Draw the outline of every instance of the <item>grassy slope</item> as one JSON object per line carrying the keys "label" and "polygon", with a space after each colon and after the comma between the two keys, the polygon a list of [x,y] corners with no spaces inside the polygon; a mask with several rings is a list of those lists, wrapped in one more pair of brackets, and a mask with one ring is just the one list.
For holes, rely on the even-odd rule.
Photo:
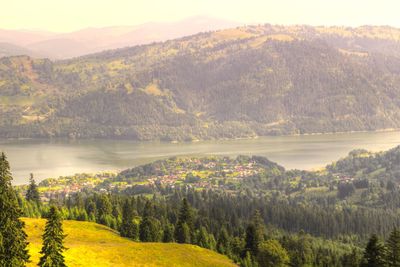
{"label": "grassy slope", "polygon": [[[64,254],[66,259],[66,263],[68,267],[75,266],[235,266],[229,259],[224,256],[203,248],[196,246],[190,245],[155,243],[140,243],[131,241],[121,237],[114,231],[104,226],[93,223],[72,221],[64,221],[64,231],[67,235],[65,241],[65,245],[68,249]],[[41,246],[41,236],[44,228],[45,220],[41,219],[24,219],[26,226],[26,230],[30,244],[29,247],[32,262],[27,266],[36,266],[40,256],[39,253]]]}

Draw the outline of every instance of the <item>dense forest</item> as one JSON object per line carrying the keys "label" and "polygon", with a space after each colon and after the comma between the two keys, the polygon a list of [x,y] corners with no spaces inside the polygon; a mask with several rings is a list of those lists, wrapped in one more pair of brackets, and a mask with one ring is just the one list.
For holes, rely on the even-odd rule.
{"label": "dense forest", "polygon": [[387,27],[363,27],[355,28],[257,25],[199,34],[165,42],[108,51],[73,59],[53,62],[46,59],[33,59],[25,56],[0,58],[0,137],[60,137],[83,138],[87,137],[124,138],[143,140],[186,141],[201,139],[213,139],[247,137],[269,135],[371,130],[397,128],[400,124],[398,93],[400,86],[400,60],[399,29]]}
{"label": "dense forest", "polygon": [[400,163],[400,146],[385,152],[373,153],[363,150],[351,151],[348,156],[333,163],[319,171],[286,170],[281,166],[262,157],[257,156],[187,158],[173,158],[158,161],[126,170],[114,175],[92,177],[83,175],[44,180],[37,184],[31,175],[29,185],[15,187],[19,206],[26,217],[47,217],[50,207],[59,207],[61,217],[65,219],[97,222],[117,230],[123,236],[139,242],[171,242],[195,244],[226,255],[242,266],[397,266],[400,253],[400,209],[398,167]]}

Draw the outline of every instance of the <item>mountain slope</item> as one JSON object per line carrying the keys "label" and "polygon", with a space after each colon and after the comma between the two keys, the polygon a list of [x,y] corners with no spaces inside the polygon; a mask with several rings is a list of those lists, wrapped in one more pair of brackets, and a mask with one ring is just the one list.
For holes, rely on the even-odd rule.
{"label": "mountain slope", "polygon": [[102,51],[104,50],[163,41],[197,33],[202,32],[233,27],[240,25],[240,23],[207,17],[200,16],[196,17],[191,17],[180,21],[172,22],[151,22],[133,26],[118,26],[98,28],[89,28],[67,33],[38,32],[32,31],[8,30],[0,30],[0,42],[7,42],[24,48],[26,52],[24,55],[34,56],[41,55],[44,57],[55,59],[63,59],[75,57]]}
{"label": "mountain slope", "polygon": [[0,58],[3,57],[9,56],[24,55],[33,55],[35,54],[31,51],[23,47],[19,46],[9,43],[4,42],[0,42]]}
{"label": "mountain slope", "polygon": [[[66,236],[65,245],[68,249],[64,253],[67,266],[156,266],[236,266],[226,257],[209,250],[192,245],[184,245],[173,243],[168,244],[164,243],[140,243],[131,241],[121,237],[112,230],[104,226],[93,223],[73,221],[64,221],[63,225]],[[31,256],[31,262],[27,266],[36,266],[40,256],[39,252],[41,248],[41,236],[44,229],[45,219],[31,219],[25,218],[26,227],[26,231],[28,235],[29,249]]]}
{"label": "mountain slope", "polygon": [[117,137],[141,140],[183,140],[248,137],[265,135],[376,130],[400,127],[400,62],[399,49],[400,30],[386,27],[332,28],[300,26],[287,27],[265,25],[243,27],[199,34],[165,42],[108,51],[79,58],[54,63],[47,60],[34,60],[24,57],[5,58],[0,61],[0,104],[0,136],[9,137],[56,136],[87,137]]}

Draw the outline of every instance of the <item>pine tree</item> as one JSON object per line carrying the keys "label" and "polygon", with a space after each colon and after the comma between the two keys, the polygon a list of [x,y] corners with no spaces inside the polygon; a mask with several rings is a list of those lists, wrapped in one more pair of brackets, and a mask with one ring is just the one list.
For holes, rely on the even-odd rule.
{"label": "pine tree", "polygon": [[253,259],[249,251],[247,251],[244,258],[242,259],[241,264],[242,267],[254,267],[258,265]]}
{"label": "pine tree", "polygon": [[35,181],[32,172],[30,175],[30,183],[28,189],[26,193],[26,200],[28,201],[37,202],[35,203],[40,203],[40,195],[38,189],[38,188]]}
{"label": "pine tree", "polygon": [[120,233],[122,237],[126,237],[134,239],[137,238],[137,225],[134,223],[133,218],[133,211],[129,200],[126,200],[123,206],[122,217],[122,223],[120,229]]}
{"label": "pine tree", "polygon": [[361,254],[358,250],[354,249],[350,253],[343,255],[341,259],[341,263],[343,267],[359,267],[361,262]]}
{"label": "pine tree", "polygon": [[217,251],[222,254],[229,255],[230,253],[230,247],[229,236],[227,231],[225,227],[222,227],[220,232],[218,236],[217,245]]}
{"label": "pine tree", "polygon": [[190,244],[191,242],[190,228],[189,227],[187,223],[181,223],[177,225],[176,232],[176,241],[179,243],[183,243]]}
{"label": "pine tree", "polygon": [[205,227],[202,226],[198,232],[196,240],[197,241],[197,245],[204,248],[211,249],[210,238],[208,233]]}
{"label": "pine tree", "polygon": [[251,252],[253,256],[256,256],[258,252],[258,248],[260,243],[265,240],[264,239],[264,223],[258,210],[256,210],[255,214],[254,214],[251,222],[248,226],[246,230],[246,244],[245,249]]}
{"label": "pine tree", "polygon": [[62,219],[60,214],[58,210],[55,206],[52,206],[49,212],[43,236],[43,245],[42,249],[40,253],[43,255],[40,259],[39,266],[44,267],[62,267],[66,266],[64,262],[64,257],[62,254],[65,249],[63,242],[65,235],[63,234],[62,223]]}
{"label": "pine tree", "polygon": [[175,242],[174,241],[174,228],[172,224],[168,223],[167,223],[164,228],[163,235],[163,239],[161,240],[165,243]]}
{"label": "pine tree", "polygon": [[28,262],[29,258],[27,247],[26,235],[23,229],[25,224],[18,218],[22,215],[22,213],[18,205],[16,193],[11,184],[12,178],[9,164],[4,153],[0,154],[0,266],[9,267],[14,267],[23,266]]}
{"label": "pine tree", "polygon": [[178,243],[191,243],[191,237],[193,229],[193,217],[191,209],[185,197],[182,202],[182,206],[180,210],[179,215],[178,221],[175,230],[175,238]]}
{"label": "pine tree", "polygon": [[159,221],[158,221],[152,217],[145,216],[140,223],[139,228],[139,235],[140,241],[145,242],[158,242],[160,239],[160,228]]}
{"label": "pine tree", "polygon": [[385,249],[383,245],[375,234],[373,234],[370,238],[364,252],[363,260],[361,266],[364,267],[382,267],[386,266],[385,257]]}
{"label": "pine tree", "polygon": [[154,208],[150,201],[147,201],[145,207],[142,220],[141,221],[139,227],[139,235],[140,241],[145,242],[156,242],[160,241],[161,237],[161,233],[160,222],[156,219],[153,216],[153,212]]}
{"label": "pine tree", "polygon": [[271,239],[271,240],[264,241],[259,244],[257,259],[259,266],[264,267],[282,267],[289,266],[289,260],[290,262],[289,256],[286,250],[282,247],[280,243],[276,240]]}
{"label": "pine tree", "polygon": [[400,232],[398,229],[394,229],[391,233],[387,241],[387,262],[389,266],[394,267],[400,267]]}

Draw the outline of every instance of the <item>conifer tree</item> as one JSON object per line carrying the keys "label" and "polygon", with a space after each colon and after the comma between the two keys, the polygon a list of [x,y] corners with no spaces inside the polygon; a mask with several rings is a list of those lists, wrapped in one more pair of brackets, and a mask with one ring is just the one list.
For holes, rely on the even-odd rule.
{"label": "conifer tree", "polygon": [[258,264],[255,262],[254,261],[249,251],[247,251],[244,258],[241,261],[241,266],[244,267],[256,267]]}
{"label": "conifer tree", "polygon": [[394,267],[400,267],[400,232],[396,227],[391,233],[386,243],[387,251],[387,262],[389,266]]}
{"label": "conifer tree", "polygon": [[191,241],[191,236],[193,228],[193,217],[191,209],[188,203],[186,198],[184,198],[182,202],[182,206],[180,210],[179,215],[178,221],[175,230],[175,238],[178,243],[190,243]]}
{"label": "conifer tree", "polygon": [[217,251],[222,254],[229,255],[230,253],[230,247],[229,236],[227,231],[225,227],[222,227],[220,232],[218,236],[217,245]]}
{"label": "conifer tree", "polygon": [[137,236],[137,226],[133,221],[133,211],[129,200],[126,200],[123,206],[122,217],[122,223],[120,229],[120,233],[122,237],[126,237],[135,239]]}
{"label": "conifer tree", "polygon": [[144,217],[140,223],[139,228],[139,235],[140,241],[145,242],[158,242],[160,238],[160,227],[159,222],[155,219],[151,217]]}
{"label": "conifer tree", "polygon": [[283,248],[279,242],[279,241],[273,239],[269,239],[271,240],[264,241],[259,244],[257,259],[260,267],[282,267],[289,266],[290,259],[286,249]]}
{"label": "conifer tree", "polygon": [[246,250],[250,251],[250,253],[254,256],[256,256],[258,251],[259,244],[263,241],[264,241],[264,223],[259,211],[257,209],[255,213],[253,216],[252,220],[248,226],[246,230]]}
{"label": "conifer tree", "polygon": [[176,232],[176,239],[178,243],[183,243],[190,244],[191,242],[190,228],[189,227],[187,223],[181,223],[179,224],[178,224]]}
{"label": "conifer tree", "polygon": [[65,235],[63,234],[62,223],[62,219],[60,214],[58,210],[55,206],[52,206],[49,212],[43,236],[43,245],[41,251],[42,256],[40,259],[39,266],[44,267],[62,267],[66,266],[64,262],[64,257],[62,254],[65,249],[63,242]]}
{"label": "conifer tree", "polygon": [[28,189],[26,193],[26,200],[28,201],[37,202],[35,203],[40,203],[40,195],[38,189],[38,188],[35,181],[32,172],[30,175],[30,183]]}
{"label": "conifer tree", "polygon": [[[361,263],[362,257],[361,253],[358,250],[358,249],[353,248],[351,252],[343,255],[341,258],[341,265],[344,267],[359,267]],[[292,258],[291,261],[292,263]]]}
{"label": "conifer tree", "polygon": [[197,245],[204,248],[211,249],[210,238],[210,237],[205,227],[202,226],[198,232],[197,237]]}
{"label": "conifer tree", "polygon": [[361,266],[364,267],[382,267],[386,266],[385,255],[385,248],[378,238],[377,235],[373,234],[370,238],[364,252],[363,260]]}
{"label": "conifer tree", "polygon": [[161,240],[165,243],[175,242],[174,241],[174,228],[172,224],[168,223],[167,223],[164,228],[163,235],[163,239]]}
{"label": "conifer tree", "polygon": [[150,201],[147,201],[145,207],[142,220],[141,221],[139,227],[139,235],[140,241],[145,242],[157,242],[161,239],[160,222],[156,219],[153,216],[153,210],[154,208]]}
{"label": "conifer tree", "polygon": [[24,224],[19,218],[22,214],[18,204],[16,193],[11,185],[12,177],[10,171],[10,166],[4,153],[1,153],[0,158],[0,266],[9,267],[16,267],[23,266],[28,262],[29,258],[27,247],[26,235],[23,229],[24,228]]}

